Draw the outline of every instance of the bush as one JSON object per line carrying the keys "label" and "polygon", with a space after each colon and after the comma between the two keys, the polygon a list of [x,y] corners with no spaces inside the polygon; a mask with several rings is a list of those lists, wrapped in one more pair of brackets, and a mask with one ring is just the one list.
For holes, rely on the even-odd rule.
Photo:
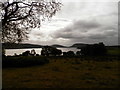
{"label": "bush", "polygon": [[72,51],[68,51],[67,54],[69,56],[75,56],[74,52]]}
{"label": "bush", "polygon": [[75,53],[73,51],[69,51],[67,52],[63,52],[63,56],[75,56]]}
{"label": "bush", "polygon": [[106,55],[107,51],[107,49],[106,49],[104,44],[103,43],[99,43],[99,44],[88,45],[82,48],[81,49],[81,55],[95,56],[102,55]]}
{"label": "bush", "polygon": [[22,53],[22,56],[30,56],[30,51],[26,51]]}
{"label": "bush", "polygon": [[48,46],[44,46],[41,51],[41,55],[44,56],[51,56],[49,55],[54,56],[60,56],[62,53],[62,51],[54,47]]}
{"label": "bush", "polygon": [[7,56],[5,54],[6,52],[4,48],[2,48],[2,57],[3,57]]}
{"label": "bush", "polygon": [[81,55],[80,51],[77,51],[76,54],[76,56],[80,56]]}
{"label": "bush", "polygon": [[67,52],[63,52],[63,56],[67,56]]}
{"label": "bush", "polygon": [[2,61],[2,66],[5,67],[24,67],[28,66],[41,65],[48,63],[49,63],[49,60],[44,57],[36,56],[37,57],[32,56],[24,57],[26,56],[15,57],[11,56],[13,57],[4,57]]}

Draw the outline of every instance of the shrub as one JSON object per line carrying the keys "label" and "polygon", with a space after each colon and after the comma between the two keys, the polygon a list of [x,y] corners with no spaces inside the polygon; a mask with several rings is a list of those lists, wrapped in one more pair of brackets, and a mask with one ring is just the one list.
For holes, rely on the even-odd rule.
{"label": "shrub", "polygon": [[24,52],[23,51],[22,56],[30,56],[30,51],[29,50]]}
{"label": "shrub", "polygon": [[67,54],[67,56],[75,56],[74,52],[72,51],[68,51]]}
{"label": "shrub", "polygon": [[75,56],[75,53],[73,51],[69,51],[67,52],[63,52],[63,56]]}
{"label": "shrub", "polygon": [[80,51],[77,51],[76,54],[78,56],[82,55],[81,54]]}
{"label": "shrub", "polygon": [[26,56],[12,57],[14,56],[10,57],[4,57],[2,62],[2,66],[5,67],[24,67],[28,66],[41,65],[48,63],[49,63],[49,60],[44,57],[36,56],[37,57],[33,56],[24,57]]}
{"label": "shrub", "polygon": [[105,55],[107,51],[107,49],[106,49],[104,44],[103,43],[99,43],[99,44],[88,45],[82,48],[81,49],[81,55],[87,55],[92,56]]}
{"label": "shrub", "polygon": [[62,51],[54,47],[46,46],[44,46],[41,51],[41,55],[46,56],[50,56],[48,55],[55,56],[60,56],[62,53]]}

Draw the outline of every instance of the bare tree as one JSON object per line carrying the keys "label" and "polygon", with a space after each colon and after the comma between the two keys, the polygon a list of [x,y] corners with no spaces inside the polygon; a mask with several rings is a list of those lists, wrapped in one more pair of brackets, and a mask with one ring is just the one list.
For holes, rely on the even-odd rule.
{"label": "bare tree", "polygon": [[30,29],[31,28],[35,28],[35,27],[39,28],[41,25],[41,21],[43,21],[47,18],[48,19],[52,17],[54,15],[55,15],[58,10],[60,10],[61,6],[61,3],[57,1],[53,0],[41,0],[38,2],[26,2],[25,0],[23,1],[16,1],[8,2],[10,1],[5,2],[1,2],[0,9],[1,9],[0,14],[2,25],[2,42],[13,42],[11,43],[19,42],[23,41],[23,40],[28,38],[27,34],[29,33]]}

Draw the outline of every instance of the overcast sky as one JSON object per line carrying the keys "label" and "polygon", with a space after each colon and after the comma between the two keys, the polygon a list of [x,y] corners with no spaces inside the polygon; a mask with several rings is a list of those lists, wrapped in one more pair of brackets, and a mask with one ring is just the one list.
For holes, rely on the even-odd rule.
{"label": "overcast sky", "polygon": [[41,28],[32,30],[29,35],[29,40],[23,41],[26,43],[38,44],[43,45],[47,45],[58,44],[65,45],[69,46],[75,43],[94,43],[103,42],[107,45],[114,45],[118,44],[118,2],[114,0],[99,0],[101,1],[93,0],[62,0],[60,1],[64,4],[63,5],[60,11],[49,21],[47,21],[43,23]]}

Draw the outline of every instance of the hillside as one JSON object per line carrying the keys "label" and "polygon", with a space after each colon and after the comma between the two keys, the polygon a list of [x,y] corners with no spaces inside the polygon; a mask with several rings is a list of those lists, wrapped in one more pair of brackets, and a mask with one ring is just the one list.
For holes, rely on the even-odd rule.
{"label": "hillside", "polygon": [[51,47],[62,48],[66,48],[66,46],[55,44],[50,46],[53,46]]}
{"label": "hillside", "polygon": [[43,46],[39,45],[29,44],[22,44],[10,43],[2,43],[2,47],[6,49],[14,49],[27,48],[41,48]]}
{"label": "hillside", "polygon": [[[20,43],[22,44],[10,43],[2,43],[2,47],[6,49],[15,49],[28,48],[40,48],[44,45],[31,44],[27,44],[23,43],[24,44]],[[65,46],[57,44],[50,45],[50,46],[58,48],[72,48],[70,47],[77,48],[81,48],[86,46],[87,45],[89,44],[80,43],[76,43],[71,46]],[[116,45],[114,46],[105,46],[108,48],[119,48],[120,46]]]}
{"label": "hillside", "polygon": [[69,47],[80,47],[78,48],[84,47],[89,44],[80,43],[76,43],[71,46]]}

